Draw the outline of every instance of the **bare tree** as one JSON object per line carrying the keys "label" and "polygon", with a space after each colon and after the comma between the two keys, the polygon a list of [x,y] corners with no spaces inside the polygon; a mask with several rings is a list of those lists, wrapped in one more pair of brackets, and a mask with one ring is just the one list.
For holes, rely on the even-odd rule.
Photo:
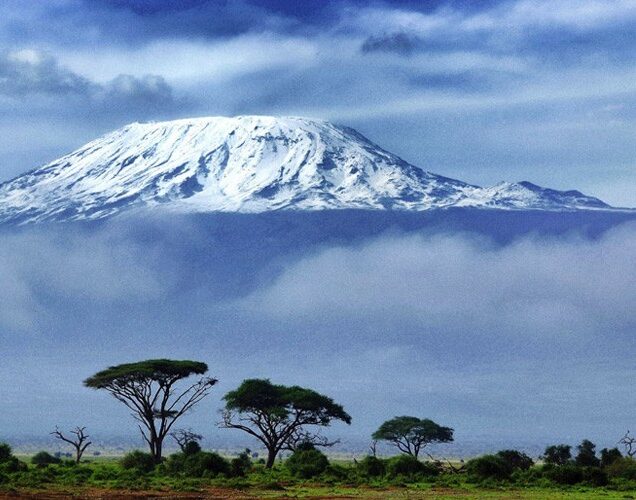
{"label": "bare tree", "polygon": [[186,448],[188,444],[193,442],[198,444],[203,438],[203,436],[199,434],[194,433],[191,429],[179,429],[170,433],[170,436],[176,441],[182,452],[186,452]]}
{"label": "bare tree", "polygon": [[113,366],[96,374],[84,381],[86,387],[105,390],[131,410],[131,414],[138,423],[139,429],[156,463],[161,462],[163,442],[175,422],[184,414],[207,396],[218,380],[207,377],[202,377],[192,384],[179,389],[178,382],[193,375],[201,375],[207,372],[208,367],[205,363],[187,360],[181,361],[162,359],[157,359]]}
{"label": "bare tree", "polygon": [[340,443],[339,439],[331,441],[327,438],[319,433],[314,433],[298,428],[293,430],[282,449],[293,452],[301,445],[306,444],[310,444],[315,447],[331,447]]}
{"label": "bare tree", "polygon": [[373,440],[369,446],[371,454],[374,458],[377,457],[377,440]]}
{"label": "bare tree", "polygon": [[626,455],[632,458],[636,455],[636,437],[631,436],[629,430],[627,430],[626,434],[620,439],[619,444],[624,445]]}
{"label": "bare tree", "polygon": [[69,433],[76,437],[67,437],[56,427],[55,431],[51,432],[50,434],[63,441],[72,445],[75,449],[76,463],[80,463],[83,454],[86,449],[92,442],[87,439],[89,439],[89,435],[85,433],[85,427],[77,427]]}

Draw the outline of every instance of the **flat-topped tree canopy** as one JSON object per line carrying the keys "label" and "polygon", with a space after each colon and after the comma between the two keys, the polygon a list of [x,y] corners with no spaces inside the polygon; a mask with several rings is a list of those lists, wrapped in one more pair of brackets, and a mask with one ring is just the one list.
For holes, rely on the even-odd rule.
{"label": "flat-topped tree canopy", "polygon": [[189,384],[182,386],[179,382],[193,375],[202,375],[208,371],[208,365],[202,362],[186,360],[152,359],[143,361],[112,366],[95,374],[84,381],[86,387],[106,391],[128,408],[138,424],[141,434],[149,446],[152,455],[157,463],[161,462],[163,441],[177,420],[209,394],[212,387],[218,382],[215,378],[201,377]]}
{"label": "flat-topped tree canopy", "polygon": [[226,402],[226,409],[240,412],[261,411],[268,411],[271,415],[276,414],[282,418],[296,412],[301,412],[311,419],[317,425],[326,425],[332,420],[341,420],[350,425],[351,419],[342,406],[336,403],[332,399],[313,390],[297,386],[288,386],[273,384],[267,379],[247,379],[236,390],[228,392],[223,398]]}
{"label": "flat-topped tree canopy", "polygon": [[374,440],[383,440],[389,442],[401,451],[417,458],[421,450],[431,443],[441,443],[452,442],[454,430],[449,427],[442,426],[427,418],[422,419],[411,416],[397,416],[390,420],[384,422],[372,436]]}
{"label": "flat-topped tree canopy", "polygon": [[307,442],[319,446],[331,445],[319,435],[306,430],[304,426],[327,426],[335,419],[351,424],[351,418],[339,404],[335,403],[332,399],[313,390],[297,386],[273,385],[269,379],[247,379],[236,389],[227,393],[224,397],[226,404],[221,427],[239,429],[257,438],[264,444],[268,451],[266,467],[271,469],[278,453],[283,449],[288,449],[301,442]]}
{"label": "flat-topped tree canopy", "polygon": [[85,386],[97,389],[105,388],[113,384],[136,380],[147,379],[154,380],[158,382],[173,380],[177,380],[188,377],[195,374],[200,375],[207,372],[208,368],[207,363],[186,360],[152,359],[133,363],[129,363],[112,366],[95,374],[84,381]]}

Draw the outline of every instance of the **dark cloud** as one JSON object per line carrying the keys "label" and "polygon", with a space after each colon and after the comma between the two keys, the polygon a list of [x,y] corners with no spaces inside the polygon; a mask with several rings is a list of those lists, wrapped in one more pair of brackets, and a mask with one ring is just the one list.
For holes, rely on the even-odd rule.
{"label": "dark cloud", "polygon": [[105,84],[93,82],[61,66],[52,55],[34,50],[19,50],[21,51],[6,52],[0,56],[0,79],[2,83],[0,94],[15,97],[24,97],[32,94],[56,96],[82,96],[97,100],[120,101],[139,101],[143,104],[154,102],[170,103],[173,99],[172,90],[163,77],[155,75],[146,75],[140,78],[130,75],[121,74]]}
{"label": "dark cloud", "polygon": [[92,85],[90,81],[60,66],[55,58],[49,54],[33,50],[21,50],[12,52],[7,52],[0,54],[0,93],[6,95],[13,95],[22,96],[30,94],[52,94],[56,95],[83,94],[89,93],[92,89]]}
{"label": "dark cloud", "polygon": [[409,55],[423,44],[418,37],[402,32],[397,33],[388,34],[377,36],[371,36],[364,41],[361,47],[362,53],[381,52],[393,52],[402,55]]}

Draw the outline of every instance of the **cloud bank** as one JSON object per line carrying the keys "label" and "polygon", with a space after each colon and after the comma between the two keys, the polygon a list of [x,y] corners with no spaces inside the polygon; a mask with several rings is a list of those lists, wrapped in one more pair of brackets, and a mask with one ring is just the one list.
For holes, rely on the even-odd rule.
{"label": "cloud bank", "polygon": [[346,432],[352,446],[360,446],[383,418],[396,414],[421,414],[454,426],[463,445],[477,440],[513,444],[526,441],[591,437],[609,445],[631,422],[631,407],[624,402],[634,376],[632,338],[636,326],[633,257],[636,246],[636,227],[625,224],[591,241],[580,236],[524,237],[502,246],[485,236],[419,233],[379,236],[354,243],[298,245],[272,233],[258,247],[205,229],[193,222],[144,231],[143,226],[117,222],[86,231],[61,227],[4,234],[0,262],[3,286],[0,290],[0,339],[3,351],[0,379],[20,381],[2,387],[5,410],[0,418],[0,428],[12,436],[27,432],[18,423],[28,419],[31,433],[41,433],[57,425],[87,424],[107,435],[135,434],[126,412],[107,397],[81,388],[81,381],[96,370],[112,364],[153,357],[193,358],[210,363],[212,374],[221,380],[219,392],[189,417],[189,424],[227,444],[235,438],[213,429],[222,394],[247,377],[269,377],[279,382],[304,384],[326,392],[344,405],[354,417],[354,426]]}

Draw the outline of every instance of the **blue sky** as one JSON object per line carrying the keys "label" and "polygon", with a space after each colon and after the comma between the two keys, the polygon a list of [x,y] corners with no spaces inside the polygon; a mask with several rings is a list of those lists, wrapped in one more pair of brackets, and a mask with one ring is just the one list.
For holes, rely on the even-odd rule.
{"label": "blue sky", "polygon": [[507,180],[526,180],[557,188],[577,188],[617,205],[636,206],[636,153],[634,104],[636,95],[636,3],[632,0],[587,0],[552,2],[548,0],[462,1],[341,1],[307,2],[251,0],[230,1],[70,0],[30,1],[6,0],[0,6],[0,179],[7,179],[68,151],[105,132],[129,122],[204,115],[285,114],[324,118],[355,127],[385,148],[426,169],[481,185]]}

